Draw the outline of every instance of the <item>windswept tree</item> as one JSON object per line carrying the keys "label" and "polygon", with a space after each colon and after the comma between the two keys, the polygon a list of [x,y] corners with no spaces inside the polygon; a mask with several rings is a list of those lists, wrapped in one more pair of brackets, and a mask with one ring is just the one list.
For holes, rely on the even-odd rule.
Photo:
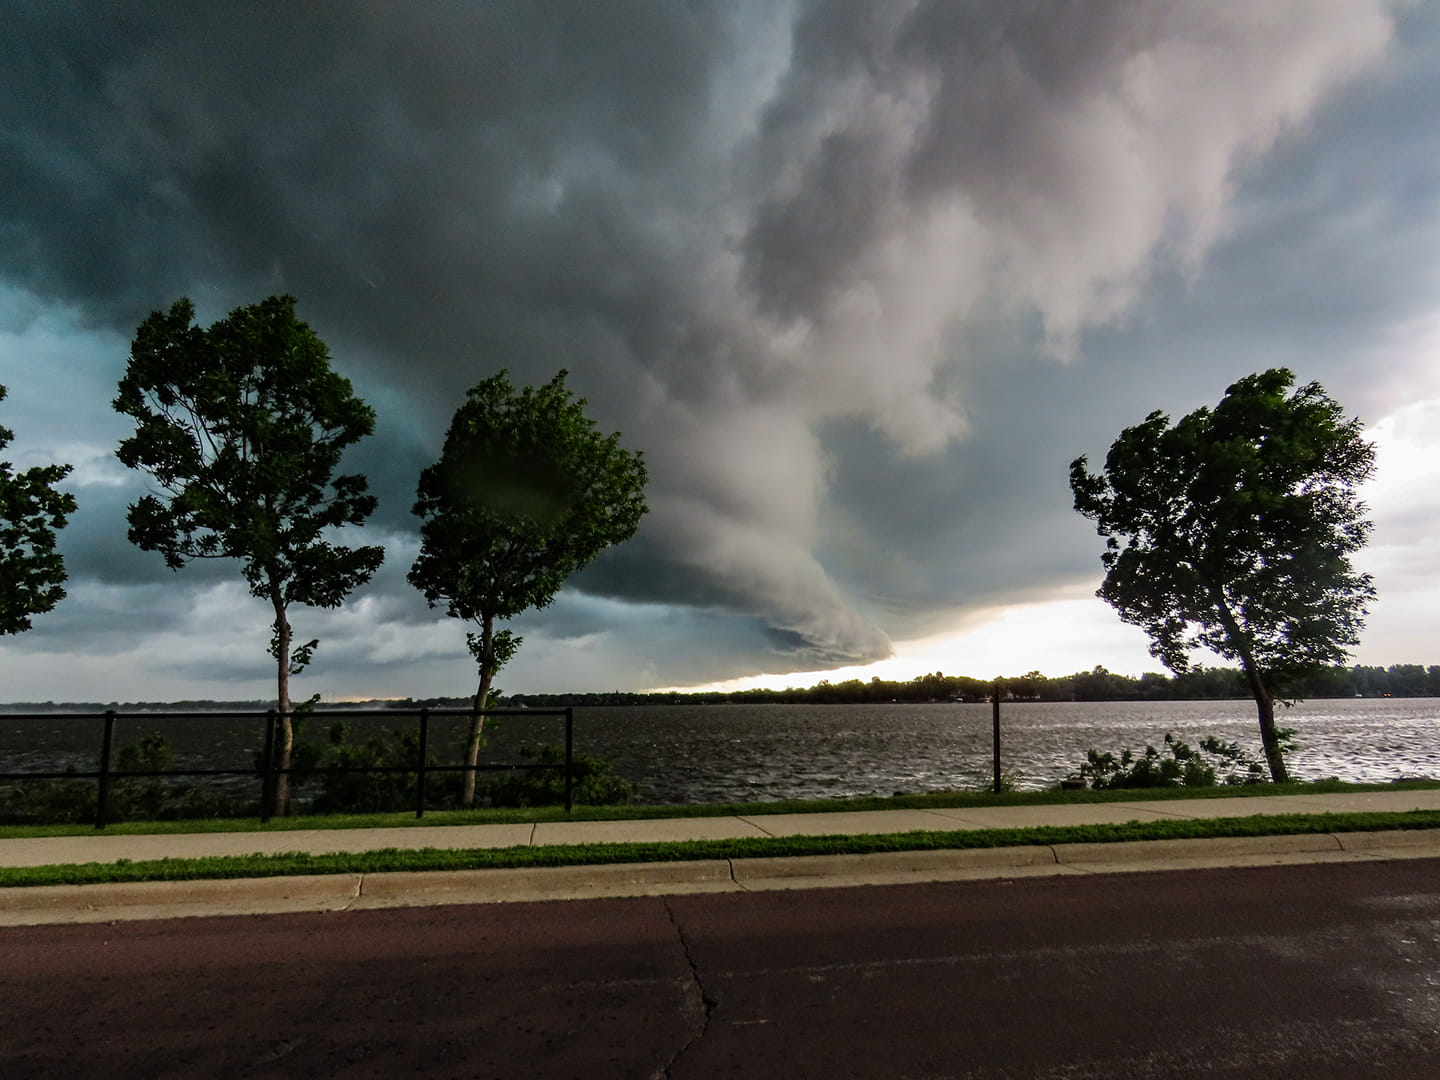
{"label": "windswept tree", "polygon": [[467,632],[467,644],[478,665],[479,681],[467,747],[463,803],[474,803],[476,763],[493,679],[522,642],[508,629],[496,630],[496,623],[550,603],[567,578],[608,547],[632,537],[648,507],[644,498],[646,472],[641,455],[620,448],[618,434],[602,435],[584,411],[585,399],[572,399],[563,369],[547,385],[514,389],[504,370],[472,387],[451,421],[440,459],[421,473],[414,513],[421,518],[421,551],[408,576],[433,608],[443,602],[449,615],[475,624],[479,632]]}
{"label": "windswept tree", "polygon": [[[22,472],[13,471],[10,461],[0,461],[0,635],[16,634],[31,628],[31,616],[50,611],[66,594],[62,584],[67,579],[62,556],[56,549],[56,532],[67,524],[68,516],[77,509],[73,496],[54,488],[70,471],[70,465],[34,466]],[[14,432],[0,425],[0,452],[10,443]],[[0,385],[0,401],[6,397],[6,388]]]}
{"label": "windswept tree", "polygon": [[1125,429],[1109,450],[1103,472],[1092,474],[1083,455],[1072,462],[1070,480],[1077,511],[1096,521],[1098,534],[1106,537],[1105,582],[1097,594],[1150,636],[1152,653],[1178,674],[1187,670],[1191,653],[1201,646],[1239,663],[1257,704],[1261,735],[1272,779],[1280,783],[1288,777],[1274,715],[1275,696],[1299,677],[1342,663],[1357,640],[1369,602],[1375,594],[1370,576],[1355,571],[1349,557],[1365,545],[1371,525],[1354,489],[1373,472],[1374,450],[1361,436],[1361,425],[1313,381],[1287,394],[1295,379],[1291,370],[1272,369],[1236,381],[1215,409],[1200,408],[1172,426],[1164,413],[1152,412],[1141,425]]}
{"label": "windswept tree", "polygon": [[[374,573],[384,559],[382,546],[349,548],[332,542],[336,528],[362,524],[377,505],[362,475],[333,476],[345,449],[373,431],[374,413],[331,368],[328,349],[307,324],[296,318],[292,295],[238,308],[206,329],[193,324],[194,306],[182,297],[166,312],[153,312],[138,329],[114,408],[137,421],[135,434],[121,442],[117,456],[128,466],[146,471],[161,490],[128,507],[129,539],[143,550],[160,552],[170,568],[178,570],[192,559],[237,558],[251,594],[269,603],[274,616],[270,653],[276,659],[281,768],[289,768],[294,738],[289,680],[308,664],[318,641],[295,645],[287,613],[292,604],[333,608]],[[288,812],[289,785],[281,774],[274,811]]]}

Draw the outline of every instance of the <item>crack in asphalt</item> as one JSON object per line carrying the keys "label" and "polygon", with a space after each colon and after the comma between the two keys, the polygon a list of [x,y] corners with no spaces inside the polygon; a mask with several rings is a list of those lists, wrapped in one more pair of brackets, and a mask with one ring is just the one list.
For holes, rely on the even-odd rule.
{"label": "crack in asphalt", "polygon": [[696,1025],[695,1031],[656,1075],[665,1080],[670,1080],[676,1065],[707,1033],[717,1001],[706,989],[691,944],[677,918],[673,907],[668,898],[663,901],[665,909],[691,971],[690,987],[694,993],[685,995],[684,1013],[688,1015]]}

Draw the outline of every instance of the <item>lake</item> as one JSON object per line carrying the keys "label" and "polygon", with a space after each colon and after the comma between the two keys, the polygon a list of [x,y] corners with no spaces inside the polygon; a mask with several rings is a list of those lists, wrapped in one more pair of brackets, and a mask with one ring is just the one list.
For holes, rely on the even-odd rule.
{"label": "lake", "polygon": [[[852,796],[986,788],[991,783],[991,707],[986,704],[882,705],[702,705],[584,708],[575,710],[575,749],[611,760],[637,787],[641,801],[649,803],[721,802]],[[1077,769],[1090,748],[1116,752],[1160,743],[1168,731],[1192,744],[1210,734],[1260,752],[1253,701],[1211,702],[1008,703],[1002,706],[1002,768],[1022,790],[1052,786]],[[1298,732],[1290,766],[1296,778],[1380,781],[1419,776],[1440,777],[1440,698],[1306,701],[1278,712],[1277,721]],[[244,768],[261,743],[261,722],[198,718],[185,720],[124,719],[116,733],[117,748],[159,728],[176,747],[176,768]],[[0,714],[0,772],[96,766],[100,724],[58,715],[24,722]],[[504,717],[495,722],[485,758],[512,761],[523,745],[563,741],[563,722],[556,717]],[[403,714],[376,713],[354,723],[358,738],[407,721]],[[431,746],[442,753],[458,739],[458,723],[448,737],[436,730]],[[323,739],[331,721],[323,713],[312,722],[312,738]]]}

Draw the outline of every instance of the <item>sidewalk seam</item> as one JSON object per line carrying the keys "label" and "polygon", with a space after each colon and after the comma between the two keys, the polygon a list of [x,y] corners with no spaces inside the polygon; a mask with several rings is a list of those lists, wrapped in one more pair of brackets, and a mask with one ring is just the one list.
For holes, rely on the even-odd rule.
{"label": "sidewalk seam", "polygon": [[779,835],[766,829],[755,820],[750,817],[736,815],[736,820],[758,830],[766,836],[774,838]]}
{"label": "sidewalk seam", "polygon": [[949,816],[940,810],[929,808],[921,808],[917,812],[930,815],[952,826],[957,822],[965,822],[966,819],[962,817]]}
{"label": "sidewalk seam", "polygon": [[1175,820],[1205,820],[1204,815],[1186,814],[1159,808],[1152,804],[1142,808],[1132,804],[1120,803],[1111,804],[1139,813],[1144,812],[1162,815],[1162,819]]}

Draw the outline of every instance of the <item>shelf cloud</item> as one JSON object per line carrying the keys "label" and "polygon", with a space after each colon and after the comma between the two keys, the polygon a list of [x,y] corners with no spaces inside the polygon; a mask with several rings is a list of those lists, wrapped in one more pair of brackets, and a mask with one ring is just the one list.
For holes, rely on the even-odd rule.
{"label": "shelf cloud", "polygon": [[[1411,151],[1429,125],[1417,109],[1388,107],[1440,82],[1435,13],[1379,0],[1275,0],[1255,6],[1104,0],[1026,4],[848,2],[409,5],[328,2],[227,7],[21,4],[0,46],[8,92],[0,98],[0,270],[6,422],[36,454],[45,442],[84,463],[81,512],[65,541],[73,597],[6,652],[88,652],[106,633],[85,626],[116,589],[167,597],[171,623],[227,584],[224,572],[169,572],[124,544],[123,508],[144,486],[102,465],[123,429],[107,410],[130,333],[149,311],[189,294],[206,322],[273,292],[288,292],[381,418],[376,436],[354,456],[382,500],[374,524],[391,560],[353,612],[296,617],[334,628],[332,680],[376,693],[423,693],[427,679],[467,679],[460,632],[446,656],[437,619],[403,582],[415,541],[413,486],[468,386],[501,368],[530,383],[566,367],[600,425],[646,455],[651,511],[636,539],[582,572],[557,607],[520,621],[530,639],[512,674],[531,685],[659,685],[877,661],[900,642],[1003,603],[1035,601],[1098,574],[1094,538],[1070,510],[1064,467],[1155,407],[1182,412],[1217,399],[1234,376],[1284,362],[1380,419],[1404,393],[1368,397],[1375,335],[1436,308],[1433,284],[1411,272],[1433,254],[1438,167]],[[252,659],[205,658],[216,678],[258,680],[266,667],[262,641]],[[561,665],[576,621],[592,628],[568,670],[525,668],[527,650]],[[1370,280],[1405,283],[1368,303],[1354,294]],[[169,624],[139,603],[140,634]],[[1398,386],[1420,358],[1393,358]]]}

